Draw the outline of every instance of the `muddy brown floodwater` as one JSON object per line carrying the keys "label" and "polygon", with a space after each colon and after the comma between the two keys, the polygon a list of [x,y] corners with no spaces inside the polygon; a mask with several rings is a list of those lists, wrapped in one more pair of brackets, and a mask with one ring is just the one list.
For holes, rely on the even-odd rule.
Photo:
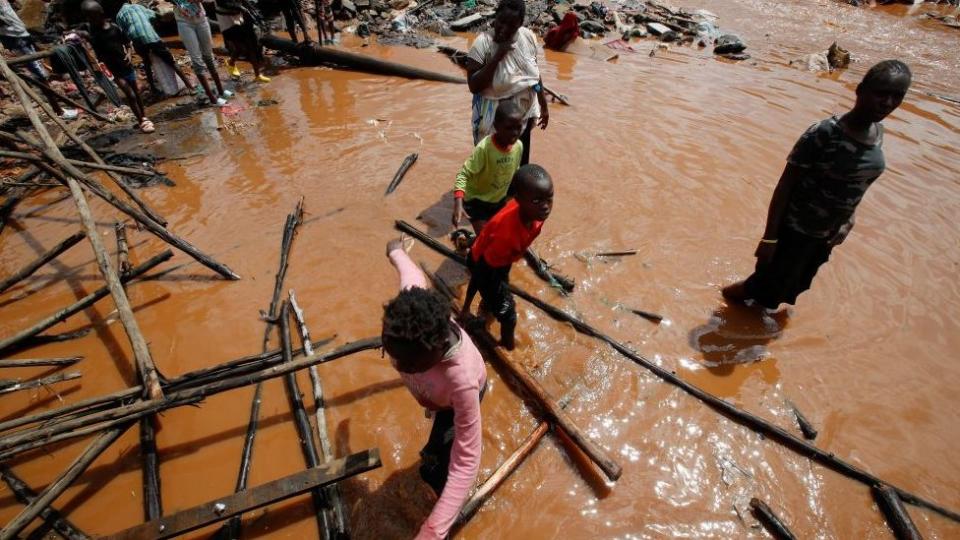
{"label": "muddy brown floodwater", "polygon": [[[534,135],[533,160],[550,170],[556,182],[556,208],[536,245],[543,256],[579,282],[573,297],[560,298],[521,265],[512,272],[515,283],[580,316],[695,384],[795,432],[789,399],[821,429],[816,444],[891,482],[952,508],[960,507],[959,321],[960,106],[926,96],[925,91],[957,95],[960,85],[957,31],[911,16],[905,9],[859,9],[826,0],[728,0],[682,5],[710,9],[747,40],[755,60],[733,65],[696,49],[678,48],[649,57],[650,41],[611,64],[583,43],[571,54],[547,53],[543,79],[570,97],[574,107],[553,106],[550,129]],[[224,283],[196,263],[129,291],[158,366],[169,376],[259,351],[263,326],[257,314],[269,304],[283,221],[303,194],[308,218],[294,244],[286,289],[295,288],[316,339],[336,334],[336,344],[378,334],[381,305],[396,292],[397,279],[382,251],[395,219],[423,220],[435,235],[448,232],[451,182],[470,149],[469,98],[465,87],[309,68],[288,70],[237,98],[243,111],[229,118],[211,110],[189,119],[158,124],[158,134],[125,142],[154,152],[192,157],[163,165],[178,186],[142,192],[178,232],[231,266],[244,280]],[[462,532],[461,538],[761,538],[746,504],[755,495],[769,502],[802,538],[889,538],[889,532],[866,487],[825,469],[720,416],[608,349],[520,302],[519,357],[553,395],[571,397],[570,415],[623,464],[623,477],[612,486],[571,460],[564,444],[550,436]],[[793,142],[810,124],[851,105],[854,87],[869,65],[887,57],[901,57],[914,67],[916,90],[886,123],[887,171],[861,205],[857,227],[793,310],[757,321],[723,305],[718,288],[747,274],[773,188]],[[356,538],[411,537],[432,505],[416,473],[418,452],[431,426],[385,359],[373,351],[321,366],[337,455],[379,446],[385,466],[345,483]],[[163,415],[159,438],[165,510],[170,513],[230,492],[234,485],[252,388],[244,388]],[[82,528],[99,535],[137,524],[142,516],[137,434],[132,429],[55,504]],[[81,381],[57,387],[64,403],[124,388],[133,382],[130,351],[108,300],[55,329],[94,328],[83,340],[32,349],[29,357],[84,355]],[[86,246],[71,250],[26,284],[0,297],[4,336],[100,285],[92,256]],[[1,240],[0,272],[3,276],[80,226],[71,206],[52,191],[22,204]],[[303,469],[282,382],[267,382],[251,486]],[[492,387],[483,404],[483,478],[517,447],[537,422],[491,368]],[[244,538],[306,538],[316,534],[308,497],[249,514]],[[15,470],[37,489],[48,483],[82,448],[78,443],[14,462]],[[786,66],[791,58],[826,49],[837,38],[858,61],[846,72],[820,76]],[[411,49],[368,47],[365,53],[452,73],[457,71],[439,54]],[[4,419],[58,405],[57,397],[43,391],[0,398]],[[913,518],[927,538],[960,538],[960,525],[912,507]],[[421,157],[396,193],[384,199],[383,190],[404,157],[413,151]],[[133,261],[143,261],[162,247],[146,233],[133,231]],[[639,255],[616,261],[580,261],[578,253],[637,248]],[[613,306],[618,303],[666,315],[659,327]],[[0,500],[0,521],[7,522],[20,507],[5,489]],[[114,211],[95,203],[108,244]],[[442,261],[420,245],[412,254],[436,269]],[[441,273],[462,283],[464,273],[447,262]],[[467,36],[450,43],[466,48]],[[191,262],[179,253],[172,264]]]}

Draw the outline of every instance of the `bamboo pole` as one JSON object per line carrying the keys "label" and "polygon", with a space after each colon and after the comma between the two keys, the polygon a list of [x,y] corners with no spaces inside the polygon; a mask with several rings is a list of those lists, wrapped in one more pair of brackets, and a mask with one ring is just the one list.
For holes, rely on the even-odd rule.
{"label": "bamboo pole", "polygon": [[144,513],[146,522],[161,518],[163,514],[159,455],[156,442],[156,415],[141,417],[139,421],[142,481]]}
{"label": "bamboo pole", "polygon": [[485,480],[478,490],[473,494],[460,511],[455,527],[461,527],[467,523],[485,502],[525,460],[528,456],[532,454],[549,431],[550,426],[549,422],[541,422],[537,427],[509,457]]}
{"label": "bamboo pole", "polygon": [[89,466],[98,457],[130,427],[130,424],[112,429],[98,436],[71,465],[32,502],[23,510],[0,531],[0,540],[13,540],[34,519],[53,503]]}
{"label": "bamboo pole", "polygon": [[26,390],[29,390],[41,387],[45,387],[50,385],[82,378],[82,374],[78,372],[64,373],[58,374],[43,378],[24,381],[16,380],[6,385],[0,387],[0,395],[8,394]]}
{"label": "bamboo pole", "polygon": [[353,342],[328,353],[314,355],[295,361],[267,367],[254,373],[224,378],[202,386],[166,393],[163,399],[143,400],[78,417],[53,425],[15,432],[0,438],[0,461],[6,460],[26,451],[105,430],[130,421],[169,409],[193,404],[210,396],[258,383],[319,364],[331,361],[360,352],[380,348],[382,342],[378,336]]}
{"label": "bamboo pole", "polygon": [[[720,398],[714,396],[645,358],[626,346],[580,320],[512,285],[511,291],[555,319],[571,324],[576,331],[605,342],[621,354],[651,372],[662,380],[679,388],[730,419],[752,430],[763,434],[780,444],[841,474],[869,486],[885,483],[875,476],[797,437],[783,429]],[[415,227],[403,221],[396,221],[396,227],[419,240],[433,250],[463,265],[464,259]],[[960,513],[946,508],[936,503],[892,485],[903,501],[931,510],[956,522],[960,522]]]}
{"label": "bamboo pole", "polygon": [[117,267],[120,275],[122,276],[130,272],[131,266],[129,259],[129,250],[125,222],[117,221],[114,226],[117,244]]}
{"label": "bamboo pole", "polygon": [[901,501],[895,489],[888,485],[879,484],[871,487],[874,498],[884,515],[897,540],[923,540],[921,535]]}
{"label": "bamboo pole", "polygon": [[[307,469],[318,467],[321,463],[308,417],[305,410],[302,394],[294,371],[283,376],[299,441]],[[315,488],[311,493],[319,535],[323,539],[333,538],[331,526],[328,522],[327,509],[329,505],[324,494],[320,488]],[[284,360],[285,363],[292,362],[291,335],[289,325],[289,307],[287,302],[282,302],[279,314],[279,329]]]}
{"label": "bamboo pole", "polygon": [[[42,510],[39,516],[55,531],[66,540],[89,540],[89,536],[84,533],[58,511],[50,506]],[[26,505],[33,503],[37,498],[37,494],[6,465],[0,465],[0,476],[20,503]]]}
{"label": "bamboo pole", "polygon": [[[225,378],[252,373],[282,362],[281,350],[277,349],[259,355],[247,356],[209,367],[196,370],[171,379],[164,387],[171,391],[180,390],[204,385]],[[71,416],[100,411],[132,400],[142,393],[144,387],[137,385],[114,393],[86,399],[73,404],[0,423],[0,432],[8,431],[29,424],[42,423],[47,426],[55,424]],[[326,344],[332,341],[332,337],[320,342]],[[295,354],[301,354],[303,349],[296,349]]]}
{"label": "bamboo pole", "polygon": [[[138,373],[151,398],[156,399],[163,395],[157,371],[145,340],[141,332],[123,288],[112,266],[96,229],[96,225],[80,186],[74,178],[83,174],[73,166],[67,163],[56,143],[47,131],[33,107],[31,107],[27,96],[31,91],[12,71],[0,57],[0,68],[17,95],[31,122],[45,146],[43,153],[52,161],[58,164],[74,177],[67,176],[66,181],[74,200],[89,242],[95,254],[100,271],[109,288],[127,336],[133,350]],[[62,129],[79,142],[75,134],[71,135],[66,125],[62,124]],[[40,98],[32,93],[33,99],[43,108]],[[60,120],[52,111],[45,109],[53,119]]]}
{"label": "bamboo pole", "polygon": [[[282,293],[283,283],[288,267],[289,252],[291,248],[296,229],[302,221],[303,209],[303,196],[298,202],[293,213],[289,214],[286,219],[283,230],[278,268],[275,278],[275,286],[267,314],[268,321],[264,333],[261,350],[266,351],[269,345],[269,335],[277,316],[277,307]],[[235,493],[246,489],[252,462],[253,447],[259,425],[260,404],[262,399],[262,384],[256,384],[251,404],[248,426],[241,454],[241,459],[236,486]],[[238,514],[225,523],[218,532],[218,537],[225,537],[231,540],[239,537],[242,524],[242,516]]]}
{"label": "bamboo pole", "polygon": [[28,264],[12,275],[0,282],[0,292],[2,292],[31,275],[44,265],[60,255],[81,241],[85,236],[84,231],[77,231],[44,253],[36,260]]}
{"label": "bamboo pole", "polygon": [[[6,350],[31,338],[50,328],[56,324],[89,307],[99,300],[111,294],[108,286],[104,286],[71,305],[63,308],[12,336],[0,340],[0,351]],[[129,274],[120,278],[120,282],[127,282],[143,274],[172,257],[172,252],[167,250],[131,270]]]}
{"label": "bamboo pole", "polygon": [[[37,103],[37,104],[54,123],[98,165],[107,165],[95,150],[88,145],[46,104],[36,92],[21,81],[19,85],[26,94]],[[117,175],[108,171],[107,174],[111,179],[144,213],[161,226],[167,226],[167,221],[148,205]],[[29,107],[28,103],[24,101],[24,107]]]}
{"label": "bamboo pole", "polygon": [[57,358],[23,359],[6,359],[0,360],[0,368],[26,367],[49,366],[69,366],[78,363],[84,357],[78,356],[73,357]]}
{"label": "bamboo pole", "polygon": [[[84,175],[78,179],[88,190],[130,217],[150,232],[172,246],[187,254],[203,265],[213,270],[227,279],[236,280],[241,278],[228,267],[200,251],[193,245],[160,225],[118,198],[88,177]],[[66,176],[57,169],[45,163],[39,163],[40,168],[62,183],[66,183]]]}
{"label": "bamboo pole", "polygon": [[767,504],[757,498],[752,498],[750,504],[755,516],[769,533],[777,540],[796,540],[796,538],[786,525],[780,519]]}
{"label": "bamboo pole", "polygon": [[[319,456],[322,462],[326,463],[335,458],[334,452],[329,436],[325,414],[325,404],[322,383],[315,365],[308,370],[312,385],[316,431],[319,443]],[[323,489],[334,513],[334,526],[338,538],[349,538],[349,523],[346,517],[346,511],[340,487],[336,484]],[[288,293],[290,305],[295,319],[305,354],[310,355],[314,353],[309,331],[305,321],[303,310],[298,305],[294,291],[291,289]]]}
{"label": "bamboo pole", "polygon": [[[71,159],[65,160],[75,166],[107,171],[144,176],[156,176],[157,172],[142,169],[89,162]],[[42,162],[43,158],[34,154],[16,151],[0,150],[0,157],[5,157],[15,159],[19,159],[32,162]]]}

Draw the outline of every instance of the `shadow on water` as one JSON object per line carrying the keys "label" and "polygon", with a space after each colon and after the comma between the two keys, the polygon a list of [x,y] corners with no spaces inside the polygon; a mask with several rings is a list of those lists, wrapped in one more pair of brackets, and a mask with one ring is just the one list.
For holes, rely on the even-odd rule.
{"label": "shadow on water", "polygon": [[770,355],[766,345],[781,337],[789,321],[789,310],[785,309],[774,313],[769,313],[759,309],[736,305],[723,305],[714,311],[706,323],[691,330],[689,334],[689,345],[703,355],[703,365],[716,376],[726,376],[731,374],[738,365],[749,364],[765,359]]}

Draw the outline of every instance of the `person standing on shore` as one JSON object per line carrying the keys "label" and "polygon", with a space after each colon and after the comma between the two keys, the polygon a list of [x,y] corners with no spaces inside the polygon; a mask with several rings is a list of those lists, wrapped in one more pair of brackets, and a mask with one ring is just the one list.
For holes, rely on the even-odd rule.
{"label": "person standing on shore", "polygon": [[725,287],[721,293],[727,300],[740,303],[755,303],[767,309],[777,309],[781,303],[794,304],[798,295],[808,289],[820,266],[827,261],[833,248],[845,240],[854,226],[854,212],[869,187],[885,170],[885,162],[882,147],[884,130],[881,121],[900,106],[912,81],[911,71],[905,63],[897,60],[887,60],[872,66],[856,89],[856,101],[853,109],[841,116],[834,116],[812,125],[794,146],[770,203],[765,231],[755,253],[757,260],[755,271],[748,279]]}
{"label": "person standing on shore", "polygon": [[[230,97],[233,93],[224,90],[213,55],[211,29],[201,0],[172,0],[174,15],[181,40],[186,48],[190,57],[194,73],[207,93],[211,103],[220,106],[226,105],[226,98]],[[218,92],[215,96],[206,79],[207,72],[213,81]]]}

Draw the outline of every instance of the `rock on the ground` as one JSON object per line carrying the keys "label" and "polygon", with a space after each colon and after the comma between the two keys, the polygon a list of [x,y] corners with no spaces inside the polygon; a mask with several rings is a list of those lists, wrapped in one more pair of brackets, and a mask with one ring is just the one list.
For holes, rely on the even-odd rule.
{"label": "rock on the ground", "polygon": [[716,45],[713,52],[716,54],[735,54],[743,52],[747,47],[745,43],[737,36],[733,34],[724,34],[718,38]]}
{"label": "rock on the ground", "polygon": [[850,63],[850,52],[839,46],[837,42],[834,42],[828,50],[827,57],[830,69],[844,69],[848,67]]}
{"label": "rock on the ground", "polygon": [[651,23],[647,23],[647,29],[651,35],[658,36],[658,37],[671,31],[671,29],[663,24],[654,22],[649,22]]}
{"label": "rock on the ground", "polygon": [[474,13],[474,14],[458,19],[450,23],[450,28],[455,31],[461,31],[469,29],[472,26],[481,22],[488,16],[487,13]]}
{"label": "rock on the ground", "polygon": [[607,30],[604,24],[594,20],[588,20],[580,23],[580,28],[582,31],[600,35],[605,34]]}

